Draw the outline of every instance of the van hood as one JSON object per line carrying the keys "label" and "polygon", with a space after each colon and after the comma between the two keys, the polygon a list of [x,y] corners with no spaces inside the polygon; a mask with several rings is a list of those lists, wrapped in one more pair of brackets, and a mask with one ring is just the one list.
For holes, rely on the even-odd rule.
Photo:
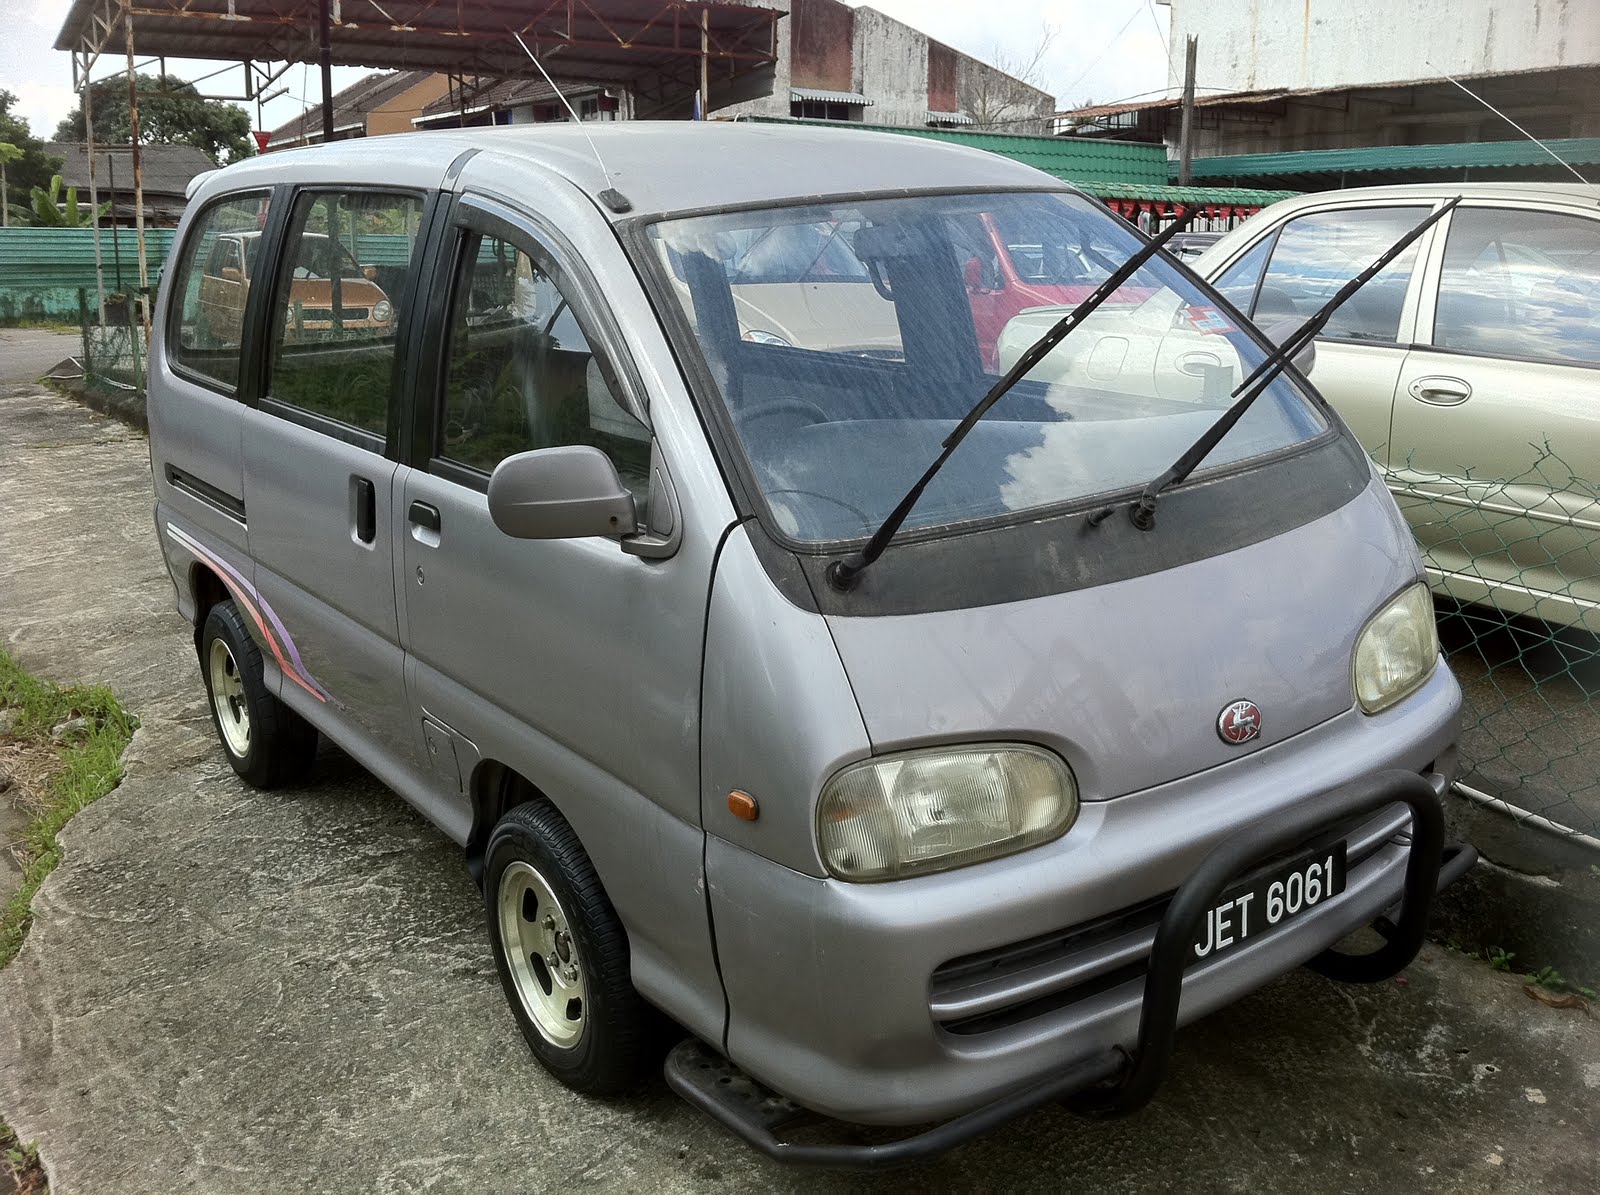
{"label": "van hood", "polygon": [[[826,617],[876,752],[934,743],[1005,739],[1037,743],[1058,751],[1072,765],[1085,801],[1141,790],[1233,760],[1283,741],[1353,707],[1352,654],[1361,628],[1385,601],[1421,576],[1420,558],[1388,494],[1375,479],[1357,497],[1313,522],[1235,550],[1121,581],[996,605],[868,617],[830,614]],[[1245,745],[1226,744],[1217,729],[1224,708],[1243,698],[1261,710],[1261,734]]]}

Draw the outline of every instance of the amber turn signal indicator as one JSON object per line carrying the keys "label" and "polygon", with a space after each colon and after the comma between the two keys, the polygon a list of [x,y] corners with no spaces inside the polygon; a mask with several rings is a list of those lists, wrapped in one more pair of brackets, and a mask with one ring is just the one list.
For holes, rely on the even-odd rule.
{"label": "amber turn signal indicator", "polygon": [[754,797],[742,790],[733,790],[728,794],[727,801],[728,809],[734,816],[747,821],[753,821],[757,820],[759,812],[757,803]]}

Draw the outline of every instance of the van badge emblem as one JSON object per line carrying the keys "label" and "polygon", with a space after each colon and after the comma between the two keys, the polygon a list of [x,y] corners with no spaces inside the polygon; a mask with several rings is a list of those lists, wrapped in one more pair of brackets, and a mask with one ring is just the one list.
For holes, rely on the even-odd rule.
{"label": "van badge emblem", "polygon": [[1217,722],[1217,729],[1220,739],[1231,745],[1241,745],[1259,736],[1261,729],[1261,713],[1257,704],[1245,699],[1230,702],[1221,712]]}

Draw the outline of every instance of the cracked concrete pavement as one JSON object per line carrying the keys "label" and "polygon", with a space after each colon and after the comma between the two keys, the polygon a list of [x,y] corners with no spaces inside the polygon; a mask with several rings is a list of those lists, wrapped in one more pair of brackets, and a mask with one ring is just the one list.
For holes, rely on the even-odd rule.
{"label": "cracked concrete pavement", "polygon": [[19,958],[0,975],[0,1114],[39,1146],[57,1193],[154,1192],[640,1190],[853,1190],[890,1186],[934,1189],[1292,1191],[1589,1191],[1600,1168],[1600,1023],[1529,1000],[1517,979],[1433,947],[1397,982],[1351,990],[1297,972],[1185,1031],[1170,1083],[1152,1107],[1125,1121],[1097,1124],[1048,1107],[925,1168],[880,1179],[797,1173],[759,1159],[653,1081],[623,1100],[587,1101],[560,1088],[533,1064],[501,999],[475,893],[456,847],[337,751],[326,749],[306,788],[263,794],[241,786],[214,745],[188,631],[176,614],[151,527],[147,445],[140,435],[33,385],[0,385],[0,636],[28,667],[57,680],[106,680],[141,720],[121,787],[74,819],[64,834],[65,859],[35,899],[36,924]]}

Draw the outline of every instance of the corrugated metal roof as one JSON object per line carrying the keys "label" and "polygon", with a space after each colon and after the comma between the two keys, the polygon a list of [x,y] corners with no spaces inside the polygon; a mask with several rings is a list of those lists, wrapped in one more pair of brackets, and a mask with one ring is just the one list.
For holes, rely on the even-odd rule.
{"label": "corrugated metal roof", "polygon": [[863,106],[872,106],[875,102],[860,93],[799,87],[791,87],[790,92],[790,101],[815,101]]}
{"label": "corrugated metal roof", "polygon": [[1300,195],[1300,191],[1233,187],[1196,187],[1135,185],[1126,183],[1074,180],[1074,185],[1086,192],[1102,199],[1112,198],[1202,204],[1219,204],[1243,206],[1263,206]]}
{"label": "corrugated metal roof", "polygon": [[929,110],[925,114],[926,122],[933,125],[970,126],[975,123],[974,119],[965,112],[941,112]]}
{"label": "corrugated metal roof", "polygon": [[[1302,175],[1556,166],[1550,155],[1529,140],[1510,141],[1370,147],[1194,158],[1191,166],[1195,178],[1265,177]],[[1600,137],[1549,140],[1545,143],[1565,161],[1578,165],[1600,163]]]}
{"label": "corrugated metal roof", "polygon": [[943,129],[776,117],[747,117],[741,119],[764,123],[809,124],[824,128],[894,133],[935,139],[987,150],[1038,168],[1062,180],[1076,182],[1084,179],[1163,186],[1169,181],[1165,147],[1138,143],[1085,141],[1058,137],[995,133],[969,129]]}

